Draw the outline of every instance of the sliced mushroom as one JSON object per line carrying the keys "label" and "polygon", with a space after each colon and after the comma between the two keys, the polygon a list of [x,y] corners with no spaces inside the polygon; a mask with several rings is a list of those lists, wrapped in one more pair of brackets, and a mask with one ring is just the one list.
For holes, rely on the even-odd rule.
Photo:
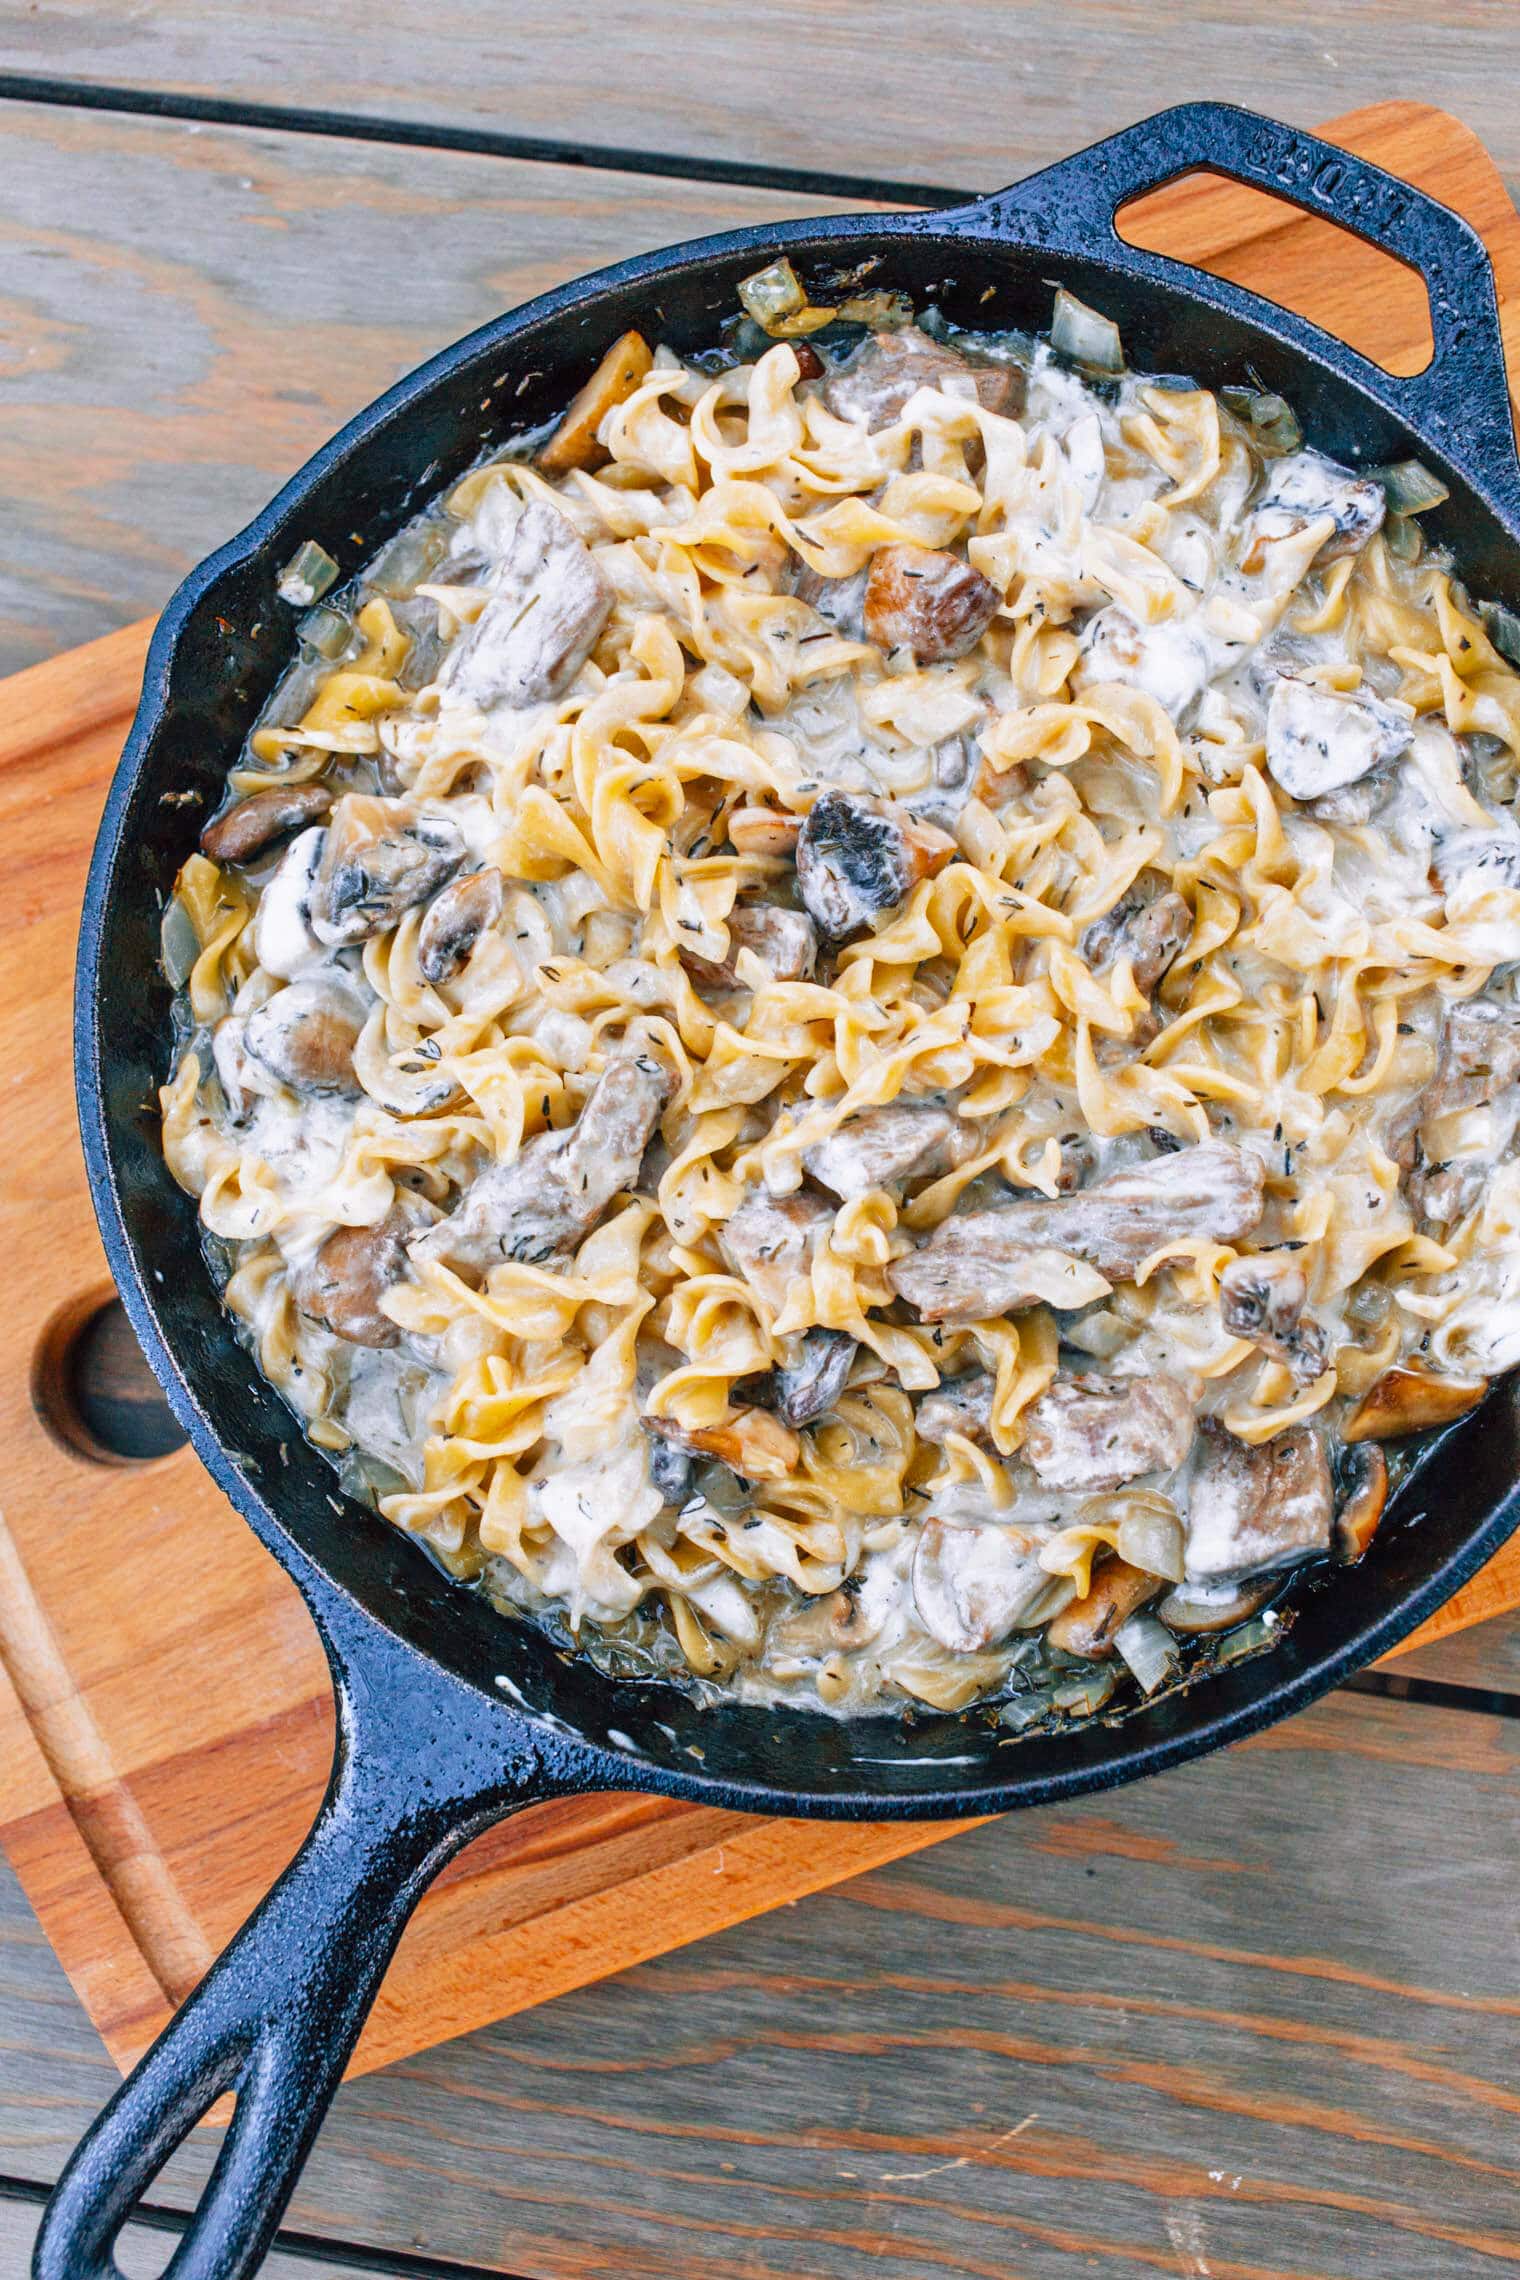
{"label": "sliced mushroom", "polygon": [[444,817],[418,815],[407,802],[350,793],[333,810],[309,904],[311,928],[319,939],[330,946],[353,945],[396,925],[407,910],[428,899],[453,875],[465,857],[465,844],[456,826]]}
{"label": "sliced mushroom", "polygon": [[1195,1433],[1195,1415],[1187,1388],[1171,1377],[1118,1378],[1093,1375],[1057,1380],[1024,1411],[1025,1436],[1021,1454],[1045,1486],[1060,1490],[1097,1490],[1114,1488],[1149,1472],[1170,1472],[1185,1459]]}
{"label": "sliced mushroom", "polygon": [[825,1601],[827,1625],[831,1641],[841,1649],[861,1648],[877,1635],[881,1624],[863,1604],[857,1578],[852,1576]]}
{"label": "sliced mushroom", "polygon": [[831,1135],[803,1152],[804,1169],[818,1184],[843,1200],[851,1200],[910,1177],[923,1177],[947,1169],[977,1148],[977,1133],[947,1111],[925,1104],[896,1103],[865,1110],[845,1120]]}
{"label": "sliced mushroom", "polygon": [[1171,1630],[1181,1635],[1206,1635],[1229,1630],[1256,1612],[1271,1595],[1274,1585],[1270,1582],[1232,1582],[1211,1585],[1183,1583],[1168,1593],[1155,1611]]}
{"label": "sliced mushroom", "polygon": [[1262,545],[1297,535],[1328,515],[1333,527],[1314,559],[1321,564],[1362,550],[1382,526],[1386,511],[1386,496],[1381,483],[1356,476],[1351,470],[1316,452],[1305,449],[1274,462],[1268,470],[1268,486],[1252,517],[1252,540],[1242,564],[1248,571],[1260,567]]}
{"label": "sliced mushroom", "polygon": [[1325,1552],[1329,1546],[1333,1498],[1328,1460],[1318,1435],[1309,1426],[1297,1426],[1254,1448],[1241,1442],[1214,1420],[1205,1420],[1198,1434],[1198,1455],[1189,1501],[1185,1575],[1189,1583],[1218,1581],[1269,1571]]}
{"label": "sliced mushroom", "polygon": [[897,908],[920,879],[935,875],[957,852],[955,841],[937,828],[905,819],[860,796],[831,790],[817,801],[802,826],[796,849],[797,878],[803,901],[822,933],[831,941],[842,941],[873,926],[886,913]]}
{"label": "sliced mushroom", "polygon": [[823,390],[825,405],[840,418],[864,422],[870,433],[895,422],[917,388],[939,388],[948,380],[953,388],[969,386],[985,409],[1013,417],[1022,405],[1024,376],[1018,369],[1001,365],[978,365],[911,325],[876,334],[847,363],[834,369]]}
{"label": "sliced mushroom", "polygon": [[820,1242],[833,1223],[834,1208],[818,1197],[801,1192],[778,1199],[760,1193],[749,1198],[717,1232],[719,1247],[733,1272],[751,1285],[774,1314],[782,1312],[793,1279],[808,1273]]}
{"label": "sliced mushroom", "polygon": [[1090,619],[1084,633],[1080,680],[1083,686],[1113,682],[1136,688],[1159,703],[1175,722],[1181,723],[1196,704],[1210,678],[1213,662],[1206,634],[1191,620],[1168,619],[1142,627],[1128,611],[1116,604],[1103,608]]}
{"label": "sliced mushroom", "polygon": [[1486,1397],[1489,1379],[1437,1374],[1414,1362],[1396,1365],[1383,1373],[1357,1403],[1341,1425],[1341,1438],[1348,1443],[1399,1438],[1451,1424],[1468,1413]]}
{"label": "sliced mushroom", "polygon": [[828,579],[804,565],[799,568],[792,591],[847,640],[864,641],[866,637],[864,612],[869,570],[863,569],[845,578]]}
{"label": "sliced mushroom", "polygon": [[611,454],[598,442],[598,430],[607,413],[630,397],[652,368],[652,352],[642,335],[633,329],[622,334],[608,349],[588,381],[571,400],[553,435],[537,454],[537,464],[546,474],[559,475],[574,469],[593,469],[606,464]]}
{"label": "sliced mushroom", "polygon": [[1136,986],[1146,997],[1152,993],[1193,934],[1193,914],[1185,899],[1175,891],[1167,891],[1148,900],[1128,895],[1084,931],[1081,944],[1082,956],[1095,973],[1104,974],[1123,962],[1129,963]]}
{"label": "sliced mushroom", "polygon": [[438,985],[452,980],[463,969],[482,934],[497,924],[506,903],[503,876],[492,866],[461,875],[442,889],[429,905],[419,928],[417,951],[419,969],[427,982]]}
{"label": "sliced mushroom", "polygon": [[694,1490],[695,1466],[692,1454],[655,1431],[647,1436],[647,1466],[650,1482],[666,1505],[678,1508],[688,1500]]}
{"label": "sliced mushroom", "polygon": [[921,666],[961,658],[976,646],[1001,602],[999,590],[965,560],[949,552],[906,544],[888,544],[872,556],[864,598],[864,626],[871,641],[884,650],[908,649]]}
{"label": "sliced mushroom", "polygon": [[1437,841],[1431,856],[1431,876],[1443,895],[1450,896],[1460,880],[1473,879],[1478,886],[1498,886],[1511,891],[1520,890],[1520,833],[1512,828],[1508,831],[1487,831],[1476,829],[1448,832]]}
{"label": "sliced mushroom", "polygon": [[1267,767],[1277,783],[1295,800],[1315,799],[1358,781],[1375,768],[1394,762],[1409,747],[1413,731],[1410,717],[1364,689],[1348,694],[1330,691],[1284,673],[1275,680],[1267,708],[1266,751]]}
{"label": "sliced mushroom", "polygon": [[327,835],[321,825],[307,829],[291,842],[271,876],[265,882],[254,919],[253,944],[258,962],[268,973],[289,981],[327,957],[326,948],[311,929],[311,905]]}
{"label": "sliced mushroom", "polygon": [[1388,1467],[1381,1446],[1375,1441],[1358,1444],[1344,1454],[1344,1494],[1335,1515],[1333,1537],[1335,1554],[1340,1561],[1352,1564],[1365,1554],[1381,1521],[1387,1500],[1389,1487]]}
{"label": "sliced mushroom", "polygon": [[1106,1294],[1098,1279],[1130,1280],[1154,1252],[1169,1243],[1201,1237],[1232,1243],[1255,1227],[1263,1210],[1264,1171],[1260,1159],[1224,1142],[1208,1142],[1120,1171],[1069,1197],[1025,1201],[947,1218],[912,1255],[890,1270],[894,1287],[930,1320],[979,1312],[971,1301],[979,1288],[993,1289],[1006,1279],[1016,1288],[1023,1263],[1032,1253],[1067,1253],[1098,1271],[1086,1278],[1085,1295],[1048,1301],[1078,1307]]}
{"label": "sliced mushroom", "polygon": [[1423,1224],[1439,1228],[1452,1228],[1478,1204],[1488,1183],[1489,1167],[1483,1159],[1476,1158],[1423,1165],[1410,1175],[1407,1192],[1412,1207]]}
{"label": "sliced mushroom", "polygon": [[1045,1633],[1048,1644],[1064,1653],[1090,1660],[1106,1660],[1114,1651],[1114,1636],[1128,1618],[1153,1599],[1162,1588],[1162,1581],[1116,1556],[1108,1559],[1095,1572],[1089,1592],[1054,1616]]}
{"label": "sliced mushroom", "polygon": [[353,1057],[365,1016],[358,998],[341,977],[325,972],[289,983],[248,1016],[243,1032],[243,1046],[248,1055],[294,1091],[311,1096],[326,1094],[358,1095],[362,1089],[354,1070]]}
{"label": "sliced mushroom", "polygon": [[1451,1005],[1446,1013],[1437,1072],[1423,1105],[1426,1120],[1491,1102],[1520,1078],[1520,1008],[1477,997]]}
{"label": "sliced mushroom", "polygon": [[453,1212],[413,1244],[414,1258],[439,1261],[459,1274],[482,1273],[505,1258],[540,1264],[574,1245],[596,1224],[616,1196],[632,1188],[656,1122],[675,1085],[675,1074],[662,1052],[632,1036],[609,1059],[570,1130],[545,1132],[528,1141],[511,1163],[493,1166],[477,1177]]}
{"label": "sliced mushroom", "polygon": [[720,1425],[706,1428],[687,1428],[668,1418],[650,1417],[645,1420],[651,1432],[674,1443],[689,1454],[709,1456],[747,1480],[781,1479],[796,1469],[800,1460],[801,1444],[796,1433],[779,1418],[760,1408],[740,1409]]}
{"label": "sliced mushroom", "polygon": [[453,649],[440,677],[444,684],[483,709],[500,703],[515,709],[557,698],[567,690],[595,645],[613,605],[613,588],[567,517],[536,498],[525,504],[491,581],[491,597],[479,618]]}
{"label": "sliced mushroom", "polygon": [[1222,1327],[1233,1337],[1249,1341],[1270,1356],[1284,1363],[1300,1383],[1313,1383],[1327,1365],[1325,1336],[1317,1324],[1303,1319],[1307,1296],[1307,1278],[1293,1255],[1267,1253],[1236,1258],[1226,1268],[1220,1278],[1220,1311]]}
{"label": "sliced mushroom", "polygon": [[831,1411],[843,1391],[855,1359],[857,1342],[845,1332],[820,1327],[808,1330],[799,1338],[797,1360],[775,1370],[753,1387],[753,1399],[794,1428],[804,1426]]}
{"label": "sliced mushroom", "polygon": [[973,1371],[940,1383],[939,1387],[919,1398],[915,1413],[915,1428],[920,1441],[942,1446],[953,1433],[982,1446],[990,1443],[995,1380],[988,1371]]}
{"label": "sliced mushroom", "polygon": [[308,1263],[290,1275],[291,1292],[300,1310],[349,1343],[377,1349],[395,1346],[401,1334],[397,1325],[383,1312],[380,1302],[385,1293],[405,1278],[408,1268],[406,1245],[424,1215],[415,1199],[398,1199],[382,1221],[370,1227],[341,1227],[328,1236]]}
{"label": "sliced mushroom", "polygon": [[284,835],[325,815],[335,796],[331,785],[310,782],[290,785],[274,785],[250,795],[205,826],[200,836],[201,851],[217,862],[245,863]]}
{"label": "sliced mushroom", "polygon": [[819,950],[816,930],[807,913],[772,904],[739,904],[730,912],[727,923],[730,940],[729,957],[720,964],[687,955],[682,959],[695,982],[705,988],[732,988],[738,985],[737,960],[740,950],[752,951],[773,982],[803,979],[813,971]]}
{"label": "sliced mushroom", "polygon": [[913,1594],[920,1618],[930,1634],[954,1652],[975,1653],[1004,1639],[1050,1584],[1050,1577],[1039,1565],[1037,1543],[1021,1530],[992,1523],[961,1525],[934,1517],[925,1524],[916,1547],[912,1571]]}
{"label": "sliced mushroom", "polygon": [[778,860],[791,860],[795,855],[802,827],[802,818],[772,808],[754,806],[737,808],[730,813],[726,825],[729,842],[738,854]]}
{"label": "sliced mushroom", "polygon": [[888,1269],[889,1285],[927,1322],[985,1320],[1046,1305],[1071,1312],[1109,1294],[1110,1285],[1099,1272],[1064,1251],[1021,1239],[1004,1224],[1011,1215],[1003,1210],[960,1214],[944,1221],[923,1244]]}

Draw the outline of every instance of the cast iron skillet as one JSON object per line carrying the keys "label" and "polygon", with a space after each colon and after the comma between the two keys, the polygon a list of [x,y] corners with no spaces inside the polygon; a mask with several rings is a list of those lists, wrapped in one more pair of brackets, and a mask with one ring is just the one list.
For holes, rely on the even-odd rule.
{"label": "cast iron skillet", "polygon": [[[298,1857],[98,2120],[59,2182],[36,2246],[37,2280],[103,2280],[117,2230],[172,2149],[219,2094],[236,2092],[236,2109],[212,2178],[168,2271],[178,2280],[247,2275],[265,2251],[408,1914],[431,1877],[473,1834],[527,1803],[600,1788],[654,1791],[734,1808],[829,1817],[923,1817],[996,1812],[1118,1784],[1242,1737],[1298,1708],[1395,1643],[1477,1569],[1520,1520],[1516,1413],[1501,1392],[1406,1485],[1366,1561],[1306,1595],[1284,1644],[1118,1721],[1017,1742],[971,1716],[854,1722],[734,1704],[701,1710],[672,1689],[615,1684],[446,1581],[415,1545],[338,1492],[334,1475],[236,1342],[199,1253],[195,1209],[166,1172],[152,1100],[165,1071],[170,995],[157,960],[160,905],[241,740],[290,655],[291,623],[273,585],[300,540],[315,538],[350,572],[484,446],[558,411],[609,342],[629,326],[691,350],[711,345],[745,275],[784,247],[826,297],[829,271],[878,261],[870,276],[975,327],[1043,327],[1057,279],[1116,318],[1135,366],[1282,390],[1319,447],[1370,463],[1417,453],[1451,485],[1451,500],[1427,521],[1479,592],[1520,603],[1520,488],[1492,273],[1477,235],[1449,211],[1365,162],[1241,109],[1199,103],[1164,112],[1003,193],[952,212],[871,215],[726,234],[626,262],[503,316],[401,382],[322,451],[245,532],[188,578],[152,643],[141,706],[107,803],[85,899],[75,1014],[79,1099],[89,1174],[114,1277],[151,1362],[204,1463],[304,1593],[326,1644],[339,1706],[335,1771],[315,1828]],[[1293,314],[1119,239],[1112,222],[1126,199],[1203,165],[1327,214],[1416,268],[1428,283],[1436,353],[1418,378],[1392,378]]]}

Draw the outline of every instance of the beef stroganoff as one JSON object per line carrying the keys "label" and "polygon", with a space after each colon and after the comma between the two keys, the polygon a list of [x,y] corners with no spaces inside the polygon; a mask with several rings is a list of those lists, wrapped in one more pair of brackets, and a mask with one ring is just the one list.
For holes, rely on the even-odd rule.
{"label": "beef stroganoff", "polygon": [[842,1711],[987,1702],[1014,1728],[1078,1714],[1270,1637],[1285,1577],[1366,1551],[1389,1491],[1389,1444],[1461,1417],[1520,1355],[1519,678],[1413,514],[1442,495],[1422,468],[1348,469],[1306,445],[1280,399],[1131,374],[1107,322],[1061,294],[1050,340],[962,333],[890,301],[814,309],[782,262],[750,281],[729,346],[694,362],[626,335],[553,430],[476,468],[340,592],[320,548],[303,548],[281,591],[308,611],[297,660],[236,763],[166,920],[166,962],[183,992],[163,1140],[260,1367],[354,1486],[451,1569],[612,1668]]}

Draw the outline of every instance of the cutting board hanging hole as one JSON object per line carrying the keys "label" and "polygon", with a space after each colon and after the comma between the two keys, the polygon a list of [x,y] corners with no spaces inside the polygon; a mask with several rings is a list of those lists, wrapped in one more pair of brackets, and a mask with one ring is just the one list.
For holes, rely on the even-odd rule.
{"label": "cutting board hanging hole", "polygon": [[168,1455],[182,1446],[186,1439],[145,1362],[119,1300],[108,1287],[65,1303],[47,1322],[34,1352],[31,1376],[32,1401],[36,1414],[53,1439],[75,1456],[98,1465],[138,1465]]}

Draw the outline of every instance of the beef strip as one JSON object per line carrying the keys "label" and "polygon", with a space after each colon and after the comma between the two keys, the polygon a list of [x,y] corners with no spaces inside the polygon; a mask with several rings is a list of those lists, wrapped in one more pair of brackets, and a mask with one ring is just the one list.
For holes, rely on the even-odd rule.
{"label": "beef strip", "polygon": [[1325,1450],[1317,1434],[1308,1426],[1297,1426],[1256,1447],[1247,1446],[1216,1421],[1206,1419],[1199,1431],[1199,1451],[1189,1498],[1186,1569],[1188,1582],[1210,1582],[1263,1572],[1300,1561],[1329,1548],[1334,1491]]}
{"label": "beef strip", "polygon": [[1011,418],[1022,406],[1025,376],[1017,369],[1001,365],[978,365],[911,325],[894,331],[878,333],[845,364],[835,369],[824,384],[823,397],[828,409],[844,419],[863,420],[871,433],[896,421],[911,396],[921,387],[971,386],[984,408]]}
{"label": "beef strip", "polygon": [[808,1272],[818,1246],[834,1220],[833,1206],[816,1196],[801,1192],[778,1199],[762,1193],[750,1196],[718,1231],[718,1245],[732,1271],[753,1287],[773,1313],[779,1313],[785,1304],[791,1280]]}
{"label": "beef strip", "polygon": [[1056,1381],[1024,1411],[1023,1457],[1045,1486],[1063,1491],[1112,1489],[1148,1472],[1170,1472],[1183,1461],[1193,1440],[1196,1421],[1188,1389],[1172,1377],[1119,1378],[1091,1375]]}
{"label": "beef strip", "polygon": [[562,696],[593,649],[613,605],[613,589],[584,542],[562,513],[535,498],[525,505],[491,581],[491,595],[480,617],[453,649],[440,679],[482,709],[499,703],[517,709]]}

